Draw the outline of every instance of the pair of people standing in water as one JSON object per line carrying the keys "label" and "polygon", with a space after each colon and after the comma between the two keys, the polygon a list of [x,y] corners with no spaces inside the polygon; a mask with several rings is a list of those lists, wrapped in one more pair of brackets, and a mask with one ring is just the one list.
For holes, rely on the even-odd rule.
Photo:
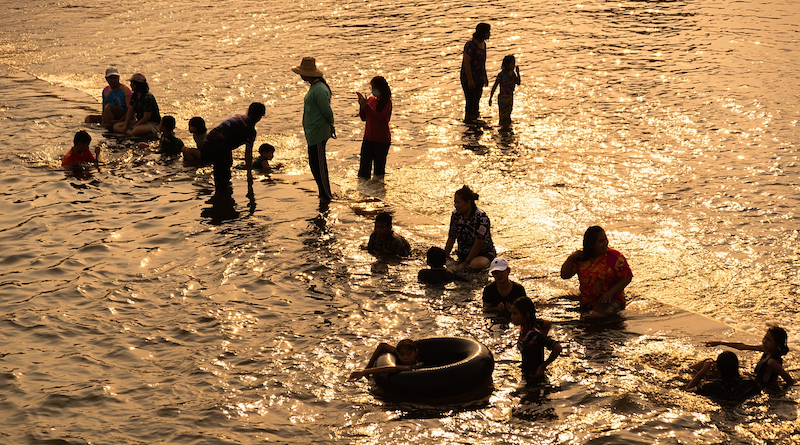
{"label": "pair of people standing in water", "polygon": [[[479,105],[483,88],[489,85],[486,69],[487,49],[486,41],[491,36],[491,26],[486,23],[478,23],[471,39],[465,44],[462,55],[460,79],[465,98],[465,106],[464,121],[468,123],[477,122],[480,116]],[[497,100],[500,126],[507,129],[511,124],[511,115],[513,108],[513,98],[515,87],[521,83],[519,70],[514,55],[506,55],[502,62],[502,68],[496,79],[491,91],[489,101],[491,107],[493,95],[499,86],[500,91]]]}
{"label": "pair of people standing in water", "polygon": [[[323,201],[332,199],[326,156],[326,145],[328,140],[336,137],[333,112],[331,108],[331,89],[323,77],[324,73],[316,66],[316,60],[311,57],[304,57],[299,65],[291,69],[303,79],[311,85],[304,99],[303,125],[308,148],[309,165],[319,190],[319,196]],[[373,92],[368,98],[358,92],[359,116],[366,124],[361,150],[361,159],[358,174],[360,178],[370,179],[373,166],[375,176],[383,176],[391,140],[391,134],[389,126],[392,110],[391,91],[387,82],[382,76],[376,76],[369,82]]]}

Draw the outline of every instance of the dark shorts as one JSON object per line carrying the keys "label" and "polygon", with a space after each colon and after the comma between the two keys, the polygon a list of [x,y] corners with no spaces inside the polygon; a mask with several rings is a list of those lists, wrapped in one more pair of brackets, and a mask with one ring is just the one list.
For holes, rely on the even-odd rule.
{"label": "dark shorts", "polygon": [[[481,256],[486,257],[489,261],[491,264],[491,261],[496,257],[496,253],[482,252],[477,255],[477,256]],[[458,261],[460,262],[464,262],[469,254],[465,254],[457,253]]]}

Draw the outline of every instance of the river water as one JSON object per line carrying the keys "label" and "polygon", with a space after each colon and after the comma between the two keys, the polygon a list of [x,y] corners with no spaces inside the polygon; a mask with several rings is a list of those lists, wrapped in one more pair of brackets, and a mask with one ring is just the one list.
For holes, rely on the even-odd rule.
{"label": "river water", "polygon": [[[688,363],[717,353],[700,345],[710,334],[757,342],[769,322],[788,328],[791,349],[798,346],[798,142],[800,111],[800,8],[793,0],[561,2],[499,0],[484,2],[410,0],[282,2],[274,1],[0,1],[0,213],[0,310],[0,444],[493,443],[795,443],[800,432],[797,390],[766,394],[731,408],[680,390]],[[243,171],[234,176],[235,209],[218,209],[205,202],[212,190],[210,169],[188,168],[82,124],[84,115],[98,111],[104,70],[113,64],[125,75],[144,72],[164,114],[177,117],[179,137],[191,142],[185,122],[197,114],[213,125],[256,100],[268,105],[257,140],[275,145],[282,170],[255,178],[255,202],[248,202]],[[482,195],[478,203],[491,216],[494,240],[566,349],[550,368],[547,385],[526,388],[520,381],[515,331],[487,320],[479,308],[483,274],[464,284],[429,290],[414,280],[428,245],[443,245],[454,190],[467,183]],[[376,342],[434,335],[468,336],[486,343],[497,358],[492,395],[473,402],[435,405],[391,401],[372,394],[369,382],[345,383],[347,374],[364,363]],[[636,277],[629,287],[630,308],[619,324],[596,327],[582,325],[569,299],[578,286],[557,276],[562,260],[578,246],[586,226],[604,225],[612,245],[626,254]],[[461,123],[463,100],[458,80],[461,49],[479,20],[493,25],[486,71],[497,74],[502,56],[515,53],[523,81],[516,93],[513,132],[498,132],[496,109],[481,104],[487,128],[467,128]],[[290,70],[304,56],[316,56],[331,86],[339,138],[329,143],[328,159],[337,198],[321,208],[306,166],[301,114],[306,85]],[[358,182],[356,173],[362,128],[355,97],[376,73],[386,76],[394,93],[393,142],[385,181]],[[376,210],[394,211],[397,231],[411,239],[415,254],[403,262],[378,262],[363,250]],[[60,159],[82,127],[104,148],[105,164],[79,177],[59,170]],[[798,377],[796,354],[788,354],[786,367]],[[757,356],[741,352],[742,366],[751,369]]]}

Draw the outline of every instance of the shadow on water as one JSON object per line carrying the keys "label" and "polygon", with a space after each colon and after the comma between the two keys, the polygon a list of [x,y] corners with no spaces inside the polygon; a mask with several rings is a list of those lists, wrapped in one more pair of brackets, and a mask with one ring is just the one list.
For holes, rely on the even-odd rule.
{"label": "shadow on water", "polygon": [[484,155],[489,153],[489,148],[481,143],[481,139],[482,139],[486,129],[489,128],[485,122],[477,121],[474,123],[465,124],[466,126],[462,136],[462,147],[466,150],[471,151],[478,155]]}

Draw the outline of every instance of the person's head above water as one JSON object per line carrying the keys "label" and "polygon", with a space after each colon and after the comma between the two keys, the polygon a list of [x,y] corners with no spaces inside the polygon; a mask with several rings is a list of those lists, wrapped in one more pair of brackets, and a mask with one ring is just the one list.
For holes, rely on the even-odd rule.
{"label": "person's head above water", "polygon": [[418,349],[415,343],[410,339],[405,339],[400,341],[397,345],[395,350],[395,354],[397,357],[398,364],[403,365],[412,365],[416,363],[418,358]]}
{"label": "person's head above water", "polygon": [[585,231],[583,239],[583,245],[584,259],[586,260],[598,257],[608,250],[608,241],[604,229],[599,226],[591,226]]}
{"label": "person's head above water", "polygon": [[717,368],[721,380],[734,380],[740,378],[739,369],[739,363],[737,355],[730,351],[725,351],[720,353],[716,361]]}
{"label": "person's head above water", "polygon": [[434,246],[429,248],[427,252],[427,264],[431,267],[439,268],[445,266],[447,254],[442,248]]}

